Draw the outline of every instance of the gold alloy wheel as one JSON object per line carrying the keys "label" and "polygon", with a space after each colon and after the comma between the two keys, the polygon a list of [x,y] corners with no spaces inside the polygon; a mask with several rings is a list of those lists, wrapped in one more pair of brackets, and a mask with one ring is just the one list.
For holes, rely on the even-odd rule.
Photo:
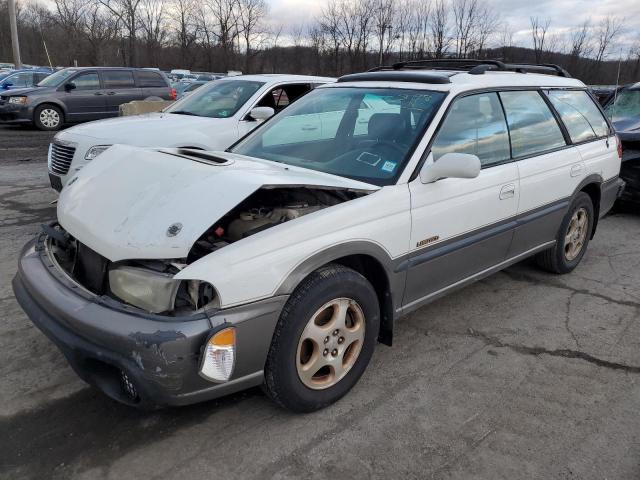
{"label": "gold alloy wheel", "polygon": [[588,226],[588,214],[585,208],[580,208],[574,212],[568,227],[564,243],[564,253],[566,260],[571,261],[577,257],[581,251],[584,245],[586,239]]}
{"label": "gold alloy wheel", "polygon": [[317,390],[329,388],[339,382],[354,365],[361,351],[364,342],[365,330],[365,318],[362,310],[356,301],[348,298],[338,298],[328,302],[316,311],[307,324],[299,340],[296,358],[296,365],[299,378],[305,386]]}

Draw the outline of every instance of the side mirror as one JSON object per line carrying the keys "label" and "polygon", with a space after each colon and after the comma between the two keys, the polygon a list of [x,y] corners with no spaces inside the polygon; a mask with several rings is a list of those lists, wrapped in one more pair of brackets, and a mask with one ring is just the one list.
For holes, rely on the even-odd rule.
{"label": "side mirror", "polygon": [[270,107],[254,107],[250,112],[250,117],[258,121],[263,121],[268,119],[275,114],[275,110]]}
{"label": "side mirror", "polygon": [[75,83],[71,82],[69,82],[64,85],[65,92],[66,91],[68,92],[74,89],[76,89],[76,87]]}
{"label": "side mirror", "polygon": [[422,183],[431,183],[444,178],[474,178],[479,175],[481,168],[481,164],[479,158],[475,155],[459,153],[446,153],[435,162],[424,164],[419,175]]}
{"label": "side mirror", "polygon": [[6,90],[13,86],[13,84],[9,81],[2,83],[2,88]]}

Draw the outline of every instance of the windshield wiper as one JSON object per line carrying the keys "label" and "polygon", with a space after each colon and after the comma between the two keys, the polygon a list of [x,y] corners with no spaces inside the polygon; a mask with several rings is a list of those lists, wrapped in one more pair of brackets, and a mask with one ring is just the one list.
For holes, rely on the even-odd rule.
{"label": "windshield wiper", "polygon": [[182,110],[177,110],[179,111],[175,111],[165,112],[167,113],[185,115],[196,116],[200,116],[196,114],[191,112]]}

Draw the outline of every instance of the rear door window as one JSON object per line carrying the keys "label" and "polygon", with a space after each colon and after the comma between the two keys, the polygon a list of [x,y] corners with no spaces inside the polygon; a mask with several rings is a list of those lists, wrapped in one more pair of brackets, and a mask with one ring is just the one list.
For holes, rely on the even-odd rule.
{"label": "rear door window", "polygon": [[103,71],[102,74],[105,88],[118,89],[131,88],[135,88],[135,84],[133,75],[132,71]]}
{"label": "rear door window", "polygon": [[484,93],[468,96],[455,100],[435,139],[431,149],[435,162],[446,153],[463,153],[476,155],[480,159],[482,167],[489,167],[510,160],[509,140],[505,118],[498,97],[496,93]]}
{"label": "rear door window", "polygon": [[512,156],[516,158],[543,153],[567,145],[559,125],[547,104],[538,91],[513,91],[499,93],[505,112],[511,138]]}
{"label": "rear door window", "polygon": [[547,92],[547,95],[555,109],[559,114],[570,135],[572,142],[577,143],[607,136],[609,130],[608,125],[603,115],[595,104],[592,98],[584,91],[552,90]]}

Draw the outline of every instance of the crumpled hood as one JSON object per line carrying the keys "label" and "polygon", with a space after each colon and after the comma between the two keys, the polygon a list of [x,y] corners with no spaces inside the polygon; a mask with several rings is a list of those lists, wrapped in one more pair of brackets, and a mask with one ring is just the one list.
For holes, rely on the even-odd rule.
{"label": "crumpled hood", "polygon": [[[200,128],[204,128],[215,133],[217,126],[229,126],[229,119],[217,119],[205,117],[160,113],[147,114],[119,117],[80,124],[67,129],[63,133],[82,135],[98,139],[104,139],[108,144],[123,143],[141,146],[166,146],[168,142],[176,138],[167,134],[178,129],[185,135]],[[143,135],[137,135],[136,131],[142,131]],[[181,137],[182,141],[187,140]]]}
{"label": "crumpled hood", "polygon": [[[215,152],[215,156],[228,161],[222,164],[208,163],[172,155],[178,150],[160,151],[116,144],[85,167],[64,188],[58,200],[57,211],[58,220],[62,227],[81,242],[111,261],[130,259],[169,259],[186,257],[191,247],[207,228],[256,190],[265,185],[303,185],[360,190],[375,190],[379,187],[345,178],[222,152]],[[180,224],[179,234],[172,236],[168,233],[169,226]]]}

